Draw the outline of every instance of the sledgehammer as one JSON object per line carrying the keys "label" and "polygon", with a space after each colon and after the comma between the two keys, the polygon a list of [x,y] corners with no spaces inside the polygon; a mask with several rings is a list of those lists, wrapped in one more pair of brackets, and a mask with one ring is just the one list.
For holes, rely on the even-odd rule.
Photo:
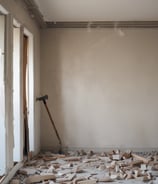
{"label": "sledgehammer", "polygon": [[57,130],[54,122],[50,112],[47,105],[46,100],[48,100],[48,95],[46,95],[36,98],[36,101],[43,101],[43,103],[46,109],[51,122],[54,129],[59,142],[60,148],[59,149],[59,153],[62,153],[62,144],[61,139]]}

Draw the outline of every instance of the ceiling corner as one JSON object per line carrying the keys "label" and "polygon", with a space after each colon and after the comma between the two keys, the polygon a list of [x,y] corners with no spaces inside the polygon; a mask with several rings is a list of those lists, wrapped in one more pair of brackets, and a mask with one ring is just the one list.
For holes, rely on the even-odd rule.
{"label": "ceiling corner", "polygon": [[31,17],[36,21],[40,28],[44,28],[46,26],[43,16],[39,10],[38,6],[37,5],[34,0],[23,0],[23,2],[24,2]]}

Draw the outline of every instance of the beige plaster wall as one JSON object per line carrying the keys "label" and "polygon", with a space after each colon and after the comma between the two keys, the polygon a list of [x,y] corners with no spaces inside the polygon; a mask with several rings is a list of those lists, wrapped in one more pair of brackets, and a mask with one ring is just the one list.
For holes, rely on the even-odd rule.
{"label": "beige plaster wall", "polygon": [[[72,148],[112,148],[116,147],[123,148],[148,148],[156,148],[158,145],[157,139],[158,121],[158,29],[91,29],[47,29],[42,31],[41,38],[41,93],[49,95],[48,105],[60,134],[65,147]],[[42,107],[41,122],[41,139],[42,149],[55,148],[58,144],[56,137],[46,112]]]}

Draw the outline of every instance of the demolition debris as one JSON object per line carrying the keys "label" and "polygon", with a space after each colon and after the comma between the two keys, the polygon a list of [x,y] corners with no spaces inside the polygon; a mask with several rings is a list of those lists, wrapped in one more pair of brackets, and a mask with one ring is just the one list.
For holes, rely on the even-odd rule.
{"label": "demolition debris", "polygon": [[24,164],[24,167],[20,169],[14,177],[10,182],[10,184],[30,184],[34,183],[51,184],[59,183],[62,184],[90,184],[111,182],[122,181],[130,181],[128,180],[143,182],[148,182],[152,183],[158,181],[158,152],[155,151],[150,153],[132,153],[132,151],[121,152],[120,150],[115,150],[108,152],[99,153],[95,153],[92,151],[86,152],[83,150],[75,152],[69,152],[66,154],[56,154],[49,152],[42,153],[35,157],[30,161]]}

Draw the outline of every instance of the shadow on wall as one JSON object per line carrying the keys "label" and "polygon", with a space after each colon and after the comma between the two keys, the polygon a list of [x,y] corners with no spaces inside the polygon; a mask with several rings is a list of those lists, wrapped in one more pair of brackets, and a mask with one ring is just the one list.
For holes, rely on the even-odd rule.
{"label": "shadow on wall", "polygon": [[[56,127],[61,138],[62,136],[63,138],[62,133],[64,130],[64,121],[62,103],[62,74],[61,67],[62,69],[61,62],[60,43],[60,39],[55,36],[55,33],[54,36],[50,38],[45,35],[41,38],[43,38],[42,43],[46,43],[49,45],[42,45],[41,72],[41,81],[42,79],[41,91],[42,95],[47,94],[48,94],[48,99],[47,104],[53,119]],[[42,103],[41,122],[41,145],[42,149],[51,150],[58,150],[59,146],[59,143],[52,125],[46,110],[43,104]],[[52,42],[54,43],[56,44],[52,44]]]}

